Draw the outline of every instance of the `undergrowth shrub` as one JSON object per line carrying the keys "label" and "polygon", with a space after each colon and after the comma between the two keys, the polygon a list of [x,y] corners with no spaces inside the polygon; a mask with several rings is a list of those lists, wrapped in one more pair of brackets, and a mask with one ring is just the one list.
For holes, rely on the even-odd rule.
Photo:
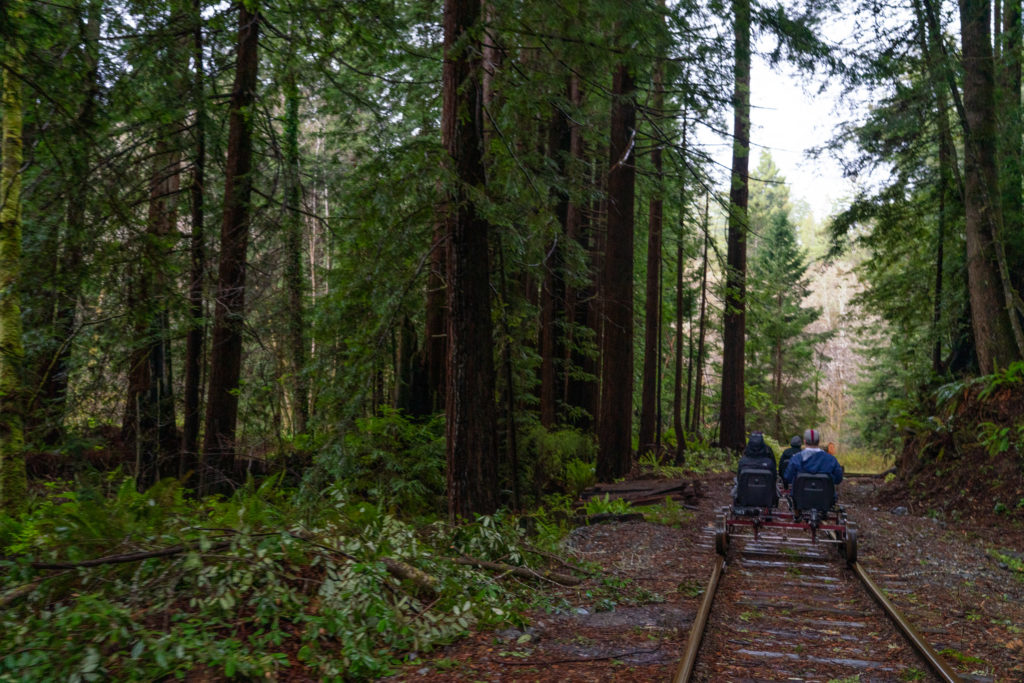
{"label": "undergrowth shrub", "polygon": [[[573,429],[561,429],[550,431],[538,424],[528,429],[521,440],[519,458],[521,468],[528,473],[531,485],[527,489],[540,493],[565,492],[575,497],[584,489],[592,485],[596,480],[594,473],[597,453],[597,447],[593,437]],[[534,498],[531,503],[540,502]]]}
{"label": "undergrowth shrub", "polygon": [[379,415],[361,418],[337,441],[326,446],[316,460],[332,481],[346,481],[350,493],[381,502],[391,510],[400,510],[409,515],[432,515],[445,508],[445,440],[443,415],[437,415],[425,422],[410,419],[399,412],[384,408]]}
{"label": "undergrowth shrub", "polygon": [[[337,486],[323,491],[319,506],[298,505],[293,491],[281,488],[276,480],[247,484],[230,499],[189,500],[175,482],[163,482],[141,494],[130,478],[110,479],[100,488],[67,490],[55,485],[19,518],[0,517],[0,680],[153,680],[186,677],[265,679],[285,675],[289,667],[320,680],[361,680],[387,674],[409,651],[424,651],[458,636],[474,625],[516,621],[514,609],[530,597],[524,587],[519,595],[473,567],[456,564],[451,558],[466,554],[513,564],[526,562],[521,531],[509,516],[495,515],[453,528],[438,524],[425,534],[391,515],[384,506],[363,502]],[[429,586],[393,571],[396,564],[430,578]]]}

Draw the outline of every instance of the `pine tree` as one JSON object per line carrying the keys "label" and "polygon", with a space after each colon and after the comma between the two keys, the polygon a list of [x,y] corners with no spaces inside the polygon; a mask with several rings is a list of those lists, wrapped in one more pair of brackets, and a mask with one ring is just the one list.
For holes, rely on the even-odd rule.
{"label": "pine tree", "polygon": [[766,401],[751,401],[751,426],[770,431],[781,439],[784,434],[800,432],[805,425],[814,421],[817,410],[814,403],[813,386],[815,347],[825,340],[822,333],[808,333],[806,328],[821,316],[821,310],[802,306],[809,292],[808,265],[805,252],[797,244],[795,228],[783,211],[773,211],[751,260],[748,284],[747,384],[750,397],[765,397]]}

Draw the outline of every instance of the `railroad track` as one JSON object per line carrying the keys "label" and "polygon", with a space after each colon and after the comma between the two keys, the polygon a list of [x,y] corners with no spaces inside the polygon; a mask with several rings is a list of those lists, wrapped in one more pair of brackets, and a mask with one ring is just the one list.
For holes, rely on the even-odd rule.
{"label": "railroad track", "polygon": [[[850,567],[838,556],[835,544],[812,543],[810,538],[798,533],[762,531],[756,541],[753,536],[729,535],[727,558],[717,553],[712,576],[691,631],[684,656],[675,675],[674,683],[692,681],[813,681],[854,680],[864,683],[871,681],[929,680],[960,681],[955,672],[935,654],[931,647],[896,610],[861,565],[855,561]],[[715,545],[723,546],[720,536]]]}

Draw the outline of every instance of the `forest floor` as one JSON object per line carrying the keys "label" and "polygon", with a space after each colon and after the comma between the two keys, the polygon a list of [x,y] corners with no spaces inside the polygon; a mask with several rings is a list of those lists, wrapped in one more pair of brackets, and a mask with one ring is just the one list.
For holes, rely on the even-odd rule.
{"label": "forest floor", "polygon": [[[563,544],[566,554],[601,569],[581,584],[570,588],[551,584],[536,587],[538,605],[522,628],[475,632],[453,644],[412,659],[391,681],[671,681],[714,561],[712,526],[716,511],[729,500],[732,475],[718,474],[702,476],[695,512],[677,527],[639,521],[582,526],[573,530]],[[912,486],[859,476],[840,485],[840,495],[849,517],[859,528],[859,561],[869,572],[898,577],[904,587],[889,596],[966,680],[1024,681],[1024,509],[994,509],[989,497],[952,511],[929,506],[928,484],[919,480]],[[924,672],[914,670],[894,680],[917,680]],[[1008,494],[1024,499],[1016,477]],[[770,635],[760,645],[771,650]],[[862,680],[856,675],[843,681]]]}

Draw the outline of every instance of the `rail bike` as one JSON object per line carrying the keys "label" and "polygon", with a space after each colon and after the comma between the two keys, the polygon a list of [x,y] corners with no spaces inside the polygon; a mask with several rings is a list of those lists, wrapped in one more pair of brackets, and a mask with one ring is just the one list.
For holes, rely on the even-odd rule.
{"label": "rail bike", "polygon": [[855,523],[848,520],[844,508],[836,505],[835,486],[829,474],[798,473],[789,492],[779,492],[773,473],[766,469],[744,469],[738,474],[733,504],[722,508],[717,516],[715,532],[715,550],[723,557],[727,555],[731,535],[742,533],[752,534],[756,540],[764,529],[797,530],[809,533],[812,543],[821,542],[835,544],[850,566],[857,560],[857,532]]}

